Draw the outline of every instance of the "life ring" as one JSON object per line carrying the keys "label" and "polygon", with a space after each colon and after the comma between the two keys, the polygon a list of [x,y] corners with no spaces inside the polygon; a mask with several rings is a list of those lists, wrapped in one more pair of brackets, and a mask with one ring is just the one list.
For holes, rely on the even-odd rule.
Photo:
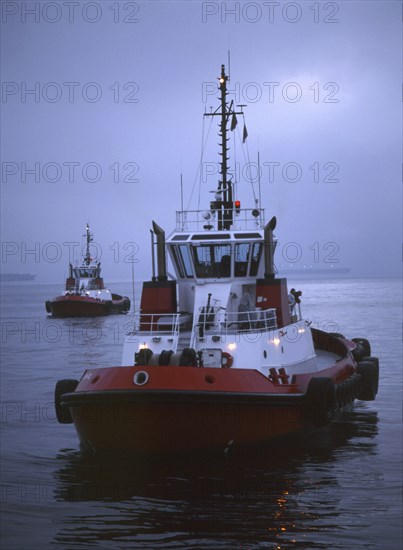
{"label": "life ring", "polygon": [[233,356],[227,352],[222,352],[221,363],[221,367],[224,368],[229,368],[232,366],[233,362]]}

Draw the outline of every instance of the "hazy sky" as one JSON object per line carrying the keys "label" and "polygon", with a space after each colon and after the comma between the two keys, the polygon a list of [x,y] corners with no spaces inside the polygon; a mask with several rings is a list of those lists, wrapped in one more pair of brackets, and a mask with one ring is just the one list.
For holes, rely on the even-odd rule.
{"label": "hazy sky", "polygon": [[[130,280],[130,258],[135,252],[137,278],[150,277],[149,229],[153,218],[169,233],[175,225],[175,210],[180,207],[180,175],[182,171],[186,206],[200,162],[203,109],[218,105],[213,91],[222,63],[227,64],[227,50],[231,50],[231,99],[245,105],[250,161],[255,162],[259,148],[262,170],[261,191],[267,219],[276,214],[278,221],[276,232],[279,242],[276,265],[297,258],[297,266],[329,267],[328,260],[338,260],[337,266],[352,267],[352,275],[398,274],[400,269],[401,213],[401,3],[392,1],[279,2],[91,1],[3,1],[1,29],[2,96],[1,111],[1,204],[2,272],[36,272],[38,281],[62,281],[67,272],[70,251],[77,250],[88,221],[102,250],[103,275],[108,280]],[[205,154],[203,172],[214,171],[218,138],[214,137]],[[206,209],[218,177],[212,174],[203,185],[201,207]],[[250,182],[239,183],[243,206],[253,206]],[[240,150],[235,154],[241,173],[246,174],[244,158]],[[230,151],[232,166],[235,153]]]}

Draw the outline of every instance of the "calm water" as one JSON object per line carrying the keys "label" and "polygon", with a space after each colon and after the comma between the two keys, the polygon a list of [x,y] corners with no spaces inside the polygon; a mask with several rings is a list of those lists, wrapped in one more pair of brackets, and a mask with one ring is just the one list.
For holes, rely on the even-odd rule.
{"label": "calm water", "polygon": [[[40,548],[83,549],[149,548],[308,549],[401,549],[401,543],[401,308],[400,281],[395,279],[341,279],[297,282],[290,280],[291,285],[303,291],[303,313],[317,326],[355,337],[368,337],[381,364],[380,390],[376,402],[358,403],[353,411],[346,413],[321,432],[307,439],[269,446],[262,451],[224,457],[182,457],[166,461],[135,458],[95,459],[80,454],[74,426],[57,424],[53,407],[54,382],[62,378],[79,378],[86,367],[119,365],[124,335],[131,325],[129,317],[116,316],[98,320],[54,320],[46,318],[44,302],[59,292],[60,285],[2,284],[1,426],[2,430],[1,507],[2,549]],[[115,291],[131,295],[130,284],[114,284]]]}

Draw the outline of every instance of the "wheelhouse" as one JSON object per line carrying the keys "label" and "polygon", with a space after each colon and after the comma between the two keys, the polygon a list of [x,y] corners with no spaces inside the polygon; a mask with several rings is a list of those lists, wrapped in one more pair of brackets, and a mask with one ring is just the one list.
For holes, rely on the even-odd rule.
{"label": "wheelhouse", "polygon": [[98,266],[93,267],[91,266],[86,266],[84,267],[73,267],[73,274],[74,278],[79,279],[97,278],[100,277],[100,267]]}
{"label": "wheelhouse", "polygon": [[238,278],[254,278],[262,276],[264,268],[262,260],[263,256],[264,240],[263,232],[254,232],[196,233],[179,234],[175,232],[167,241],[167,246],[177,278],[182,280],[191,279],[214,280]]}

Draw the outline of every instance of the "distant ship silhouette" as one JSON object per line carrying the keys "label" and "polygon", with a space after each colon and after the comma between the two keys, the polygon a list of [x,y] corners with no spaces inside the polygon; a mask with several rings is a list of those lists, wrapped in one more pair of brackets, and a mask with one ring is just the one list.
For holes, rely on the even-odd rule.
{"label": "distant ship silhouette", "polygon": [[36,275],[32,274],[7,273],[0,273],[0,280],[1,282],[20,281],[33,281],[36,277]]}
{"label": "distant ship silhouette", "polygon": [[299,275],[313,275],[330,274],[339,275],[343,274],[347,274],[351,272],[351,268],[309,268],[311,267],[303,268],[291,268],[279,268],[278,271],[279,273],[288,275],[292,274]]}

